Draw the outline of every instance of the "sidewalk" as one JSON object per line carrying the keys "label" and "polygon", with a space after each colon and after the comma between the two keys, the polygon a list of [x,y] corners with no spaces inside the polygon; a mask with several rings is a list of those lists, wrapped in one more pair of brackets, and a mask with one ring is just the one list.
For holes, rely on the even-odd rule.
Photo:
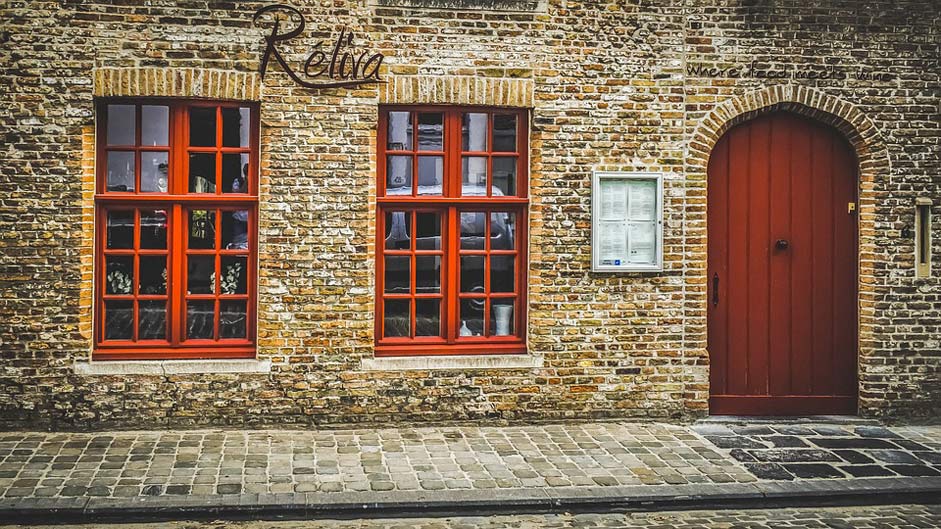
{"label": "sidewalk", "polygon": [[11,520],[170,518],[192,516],[313,515],[371,515],[416,512],[475,512],[530,511],[740,505],[847,503],[941,498],[941,426],[886,428],[869,423],[730,423],[706,421],[690,426],[650,423],[607,422],[495,427],[464,426],[329,430],[202,430],[196,431],[64,433],[17,432],[0,434],[0,519]]}

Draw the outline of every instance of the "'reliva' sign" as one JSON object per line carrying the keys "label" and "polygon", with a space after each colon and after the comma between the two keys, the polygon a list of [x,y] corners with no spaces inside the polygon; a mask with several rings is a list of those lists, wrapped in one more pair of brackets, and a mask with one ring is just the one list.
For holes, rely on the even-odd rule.
{"label": "'reliva' sign", "polygon": [[[305,19],[298,9],[282,4],[275,4],[260,8],[253,17],[253,23],[258,25],[260,17],[270,12],[274,17],[271,33],[265,36],[266,46],[260,65],[259,72],[263,80],[270,60],[273,58],[293,81],[299,85],[308,88],[324,88],[347,87],[380,82],[379,72],[384,56],[377,52],[372,54],[368,51],[357,52],[352,49],[354,33],[344,28],[330,50],[320,49],[324,41],[318,41],[302,67],[303,78],[292,68],[278,49],[278,44],[293,39],[302,33],[306,24]],[[282,31],[280,14],[286,14],[288,20],[298,19],[297,26],[289,31]]]}

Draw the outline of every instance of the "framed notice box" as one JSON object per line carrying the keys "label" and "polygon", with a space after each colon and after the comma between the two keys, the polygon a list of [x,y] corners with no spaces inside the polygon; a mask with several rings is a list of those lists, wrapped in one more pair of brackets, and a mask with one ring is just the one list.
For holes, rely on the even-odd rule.
{"label": "framed notice box", "polygon": [[632,172],[605,172],[597,171],[593,173],[592,194],[592,271],[602,272],[662,271],[662,175],[658,173]]}

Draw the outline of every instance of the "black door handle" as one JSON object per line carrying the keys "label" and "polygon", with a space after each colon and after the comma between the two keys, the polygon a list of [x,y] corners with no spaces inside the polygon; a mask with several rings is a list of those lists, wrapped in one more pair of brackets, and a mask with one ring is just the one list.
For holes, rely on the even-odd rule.
{"label": "black door handle", "polygon": [[714,306],[717,306],[719,302],[719,293],[718,289],[719,283],[719,278],[717,274],[718,273],[714,273],[713,282],[713,297],[712,301]]}
{"label": "black door handle", "polygon": [[776,248],[780,250],[784,250],[788,248],[789,246],[789,241],[785,239],[778,239],[775,244]]}

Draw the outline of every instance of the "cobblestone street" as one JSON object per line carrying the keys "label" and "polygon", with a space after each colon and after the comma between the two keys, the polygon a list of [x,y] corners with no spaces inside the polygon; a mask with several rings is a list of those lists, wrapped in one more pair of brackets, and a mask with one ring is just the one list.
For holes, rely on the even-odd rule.
{"label": "cobblestone street", "polygon": [[[935,529],[941,526],[941,505],[896,505],[889,506],[799,509],[698,511],[674,512],[579,514],[515,515],[483,517],[416,518],[401,518],[354,520],[341,520],[222,522],[172,522],[108,525],[114,529],[576,529],[735,529],[810,528],[859,529]],[[0,529],[26,528],[35,529],[57,529],[63,526],[0,526]],[[76,528],[102,527],[90,524],[69,526]]]}
{"label": "cobblestone street", "polygon": [[322,430],[228,430],[73,433],[7,433],[0,435],[0,518],[28,521],[52,513],[65,520],[93,520],[103,515],[119,519],[129,511],[146,518],[146,512],[177,512],[176,520],[201,512],[259,513],[349,513],[350,517],[389,511],[474,514],[483,507],[533,512],[567,509],[590,511],[599,505],[672,508],[713,507],[729,499],[763,507],[780,498],[842,498],[846,506],[874,494],[918,503],[941,489],[941,426],[889,428],[865,422],[831,423],[702,422],[692,425],[614,422],[482,427],[474,426]]}
{"label": "cobblestone street", "polygon": [[446,490],[748,482],[756,480],[740,463],[716,450],[714,446],[684,426],[656,424],[590,423],[582,424],[493,428],[468,427],[317,431],[244,431],[130,432],[87,434],[7,434],[0,437],[0,492],[4,497],[190,495],[374,491]]}

